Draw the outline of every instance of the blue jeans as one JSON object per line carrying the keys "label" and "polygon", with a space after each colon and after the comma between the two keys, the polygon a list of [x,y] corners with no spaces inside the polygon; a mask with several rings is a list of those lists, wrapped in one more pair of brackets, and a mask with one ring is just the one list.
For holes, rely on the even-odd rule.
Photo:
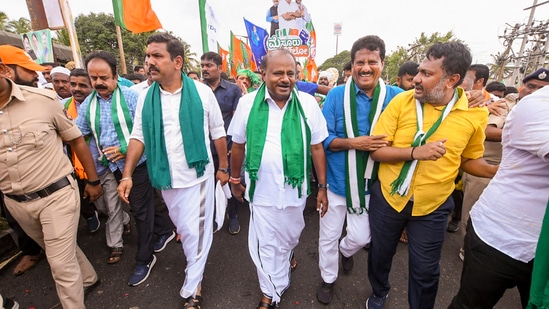
{"label": "blue jeans", "polygon": [[411,216],[414,202],[409,202],[401,212],[397,212],[385,199],[382,194],[379,182],[375,182],[371,189],[370,209],[369,211],[372,240],[370,245],[368,263],[368,274],[369,280],[375,294],[380,297],[386,296],[390,290],[389,275],[393,258],[402,232],[405,227],[408,235],[409,266],[408,299],[410,308],[414,309],[421,308],[433,308],[438,288],[440,269],[439,263],[449,214],[455,206],[451,196],[432,213],[422,216]]}

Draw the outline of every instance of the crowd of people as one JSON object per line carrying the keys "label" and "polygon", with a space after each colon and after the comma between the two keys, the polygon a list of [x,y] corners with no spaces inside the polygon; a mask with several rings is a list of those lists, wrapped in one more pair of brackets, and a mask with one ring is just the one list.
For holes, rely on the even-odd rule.
{"label": "crowd of people", "polygon": [[[293,253],[305,225],[303,214],[307,198],[313,193],[319,215],[318,262],[321,278],[315,295],[320,304],[331,303],[340,267],[345,274],[354,271],[354,255],[364,247],[368,250],[368,277],[373,293],[364,297],[366,309],[383,308],[391,288],[389,276],[398,241],[407,243],[409,272],[408,303],[410,308],[433,308],[438,290],[442,247],[446,232],[462,232],[463,246],[458,255],[464,260],[460,288],[448,308],[492,308],[508,288],[518,287],[522,308],[543,308],[547,273],[547,245],[538,240],[549,228],[543,222],[549,198],[549,86],[549,69],[542,68],[525,76],[519,89],[491,81],[487,65],[473,64],[470,50],[459,42],[437,43],[428,48],[421,63],[403,63],[392,86],[381,77],[385,62],[385,42],[376,35],[367,35],[354,42],[347,65],[320,72],[318,83],[301,81],[301,65],[290,51],[282,49],[267,53],[257,73],[243,67],[231,80],[222,70],[222,58],[210,51],[200,57],[200,72],[183,72],[185,57],[182,42],[167,33],[156,33],[147,38],[144,64],[136,66],[133,74],[119,76],[116,56],[103,50],[87,54],[83,68],[37,65],[21,48],[0,45],[0,188],[3,213],[18,236],[22,256],[13,275],[25,273],[46,256],[62,308],[85,308],[84,296],[102,282],[77,243],[78,221],[86,222],[88,233],[98,232],[104,214],[108,264],[118,263],[124,256],[124,237],[136,230],[138,243],[134,270],[128,277],[128,286],[137,286],[148,280],[158,256],[174,238],[180,241],[186,261],[184,282],[179,292],[184,308],[208,307],[202,297],[202,281],[214,234],[219,228],[215,218],[216,204],[227,204],[228,233],[240,234],[239,208],[250,207],[248,252],[255,266],[261,294],[258,308],[279,308],[297,261]],[[215,187],[229,185],[232,195],[227,201],[216,200]],[[17,302],[0,296],[0,307],[17,308]]]}

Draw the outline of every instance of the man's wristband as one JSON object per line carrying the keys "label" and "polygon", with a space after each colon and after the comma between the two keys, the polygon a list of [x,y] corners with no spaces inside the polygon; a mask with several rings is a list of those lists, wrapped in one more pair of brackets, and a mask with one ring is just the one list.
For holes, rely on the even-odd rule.
{"label": "man's wristband", "polygon": [[411,160],[415,160],[413,155],[416,148],[417,147],[412,147],[411,154]]}
{"label": "man's wristband", "polygon": [[241,179],[240,177],[236,178],[235,178],[231,176],[230,178],[229,176],[229,182],[233,184],[239,184],[241,183]]}
{"label": "man's wristband", "polygon": [[226,174],[230,173],[229,172],[229,169],[227,168],[218,168],[218,171],[222,172]]}
{"label": "man's wristband", "polygon": [[120,182],[125,181],[127,180],[131,180],[133,178],[131,177],[127,177],[120,179],[119,183]]}
{"label": "man's wristband", "polygon": [[86,179],[86,183],[92,186],[96,186],[101,184],[100,179],[98,179],[93,181],[87,180]]}
{"label": "man's wristband", "polygon": [[325,183],[327,184],[320,183],[316,186],[320,189],[327,189],[329,188],[329,184]]}

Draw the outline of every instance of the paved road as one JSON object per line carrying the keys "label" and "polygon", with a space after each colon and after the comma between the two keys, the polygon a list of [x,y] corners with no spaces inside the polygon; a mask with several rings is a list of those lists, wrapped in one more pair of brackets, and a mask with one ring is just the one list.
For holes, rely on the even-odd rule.
{"label": "paved road", "polygon": [[[134,267],[136,235],[135,230],[125,241],[126,249],[122,261],[114,265],[108,265],[106,261],[109,251],[105,244],[104,224],[96,234],[88,235],[82,220],[79,230],[79,243],[96,269],[102,281],[101,285],[87,297],[86,304],[88,308],[119,308],[144,309],[182,308],[182,300],[178,294],[184,278],[184,270],[185,262],[180,244],[173,242],[169,244],[165,250],[157,255],[158,260],[148,280],[138,287],[127,287],[127,281]],[[247,241],[249,210],[241,209],[240,214],[242,229],[240,234],[235,236],[229,235],[226,228],[214,235],[214,241],[207,265],[203,282],[203,308],[255,308],[261,296],[255,270],[247,250]],[[355,268],[351,274],[345,275],[341,272],[335,287],[335,293],[332,303],[327,306],[319,304],[316,299],[316,289],[321,281],[318,266],[318,214],[310,202],[304,213],[306,226],[296,251],[299,266],[292,275],[292,285],[283,296],[281,308],[364,308],[364,302],[372,291],[367,279],[367,253],[364,249],[355,255]],[[15,263],[0,271],[0,292],[18,301],[22,308],[49,309],[55,306],[58,302],[53,281],[47,263],[43,260],[36,268],[21,276],[11,276]],[[459,243],[459,233],[447,234],[441,261],[441,278],[435,308],[446,308],[450,301],[457,291],[462,264],[458,257]],[[392,290],[386,304],[386,309],[407,308],[407,245],[399,244],[391,275]],[[507,292],[496,308],[520,308],[517,290],[513,289]]]}

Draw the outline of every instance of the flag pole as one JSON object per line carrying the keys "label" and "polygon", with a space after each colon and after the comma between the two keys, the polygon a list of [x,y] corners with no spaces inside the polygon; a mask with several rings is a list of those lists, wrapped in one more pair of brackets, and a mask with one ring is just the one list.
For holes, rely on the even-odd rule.
{"label": "flag pole", "polygon": [[127,74],[127,69],[125,59],[123,44],[120,26],[116,25],[116,31],[119,48],[120,56],[120,60],[121,64],[122,74]]}
{"label": "flag pole", "polygon": [[75,60],[76,67],[81,68],[83,67],[81,53],[76,31],[74,24],[70,7],[67,0],[58,0],[65,27],[69,35],[69,38],[74,62]]}
{"label": "flag pole", "polygon": [[207,29],[207,24],[205,10],[206,0],[198,0],[199,2],[199,12],[201,28],[202,43],[203,53],[205,53],[209,51],[209,47]]}

